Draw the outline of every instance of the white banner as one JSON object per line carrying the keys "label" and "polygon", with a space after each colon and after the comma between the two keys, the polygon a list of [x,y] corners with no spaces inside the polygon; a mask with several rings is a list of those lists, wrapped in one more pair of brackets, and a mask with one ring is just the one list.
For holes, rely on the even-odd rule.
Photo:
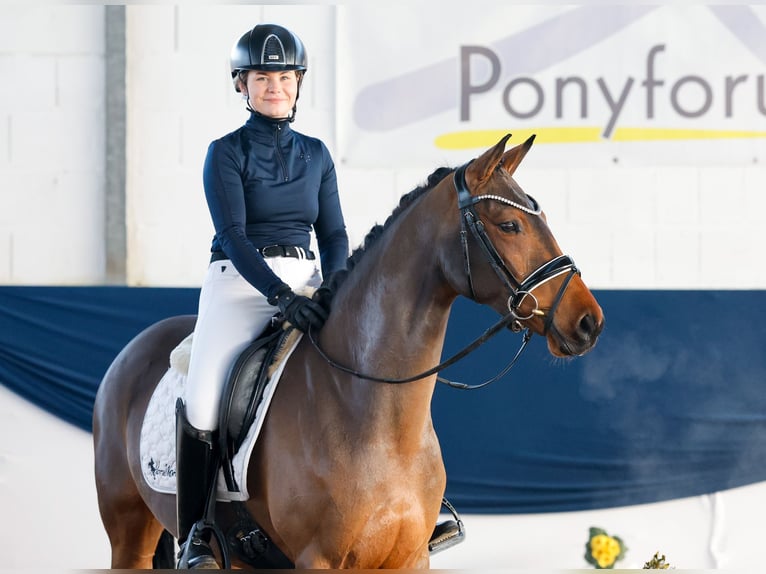
{"label": "white banner", "polygon": [[618,163],[625,165],[667,164],[749,164],[766,162],[766,6],[636,5],[541,6],[451,2],[392,3],[371,16],[370,9],[350,3],[339,7],[338,82],[339,145],[342,158],[351,166],[380,167],[462,162],[510,131],[516,143],[535,132],[538,143],[552,146],[542,161],[564,166]]}

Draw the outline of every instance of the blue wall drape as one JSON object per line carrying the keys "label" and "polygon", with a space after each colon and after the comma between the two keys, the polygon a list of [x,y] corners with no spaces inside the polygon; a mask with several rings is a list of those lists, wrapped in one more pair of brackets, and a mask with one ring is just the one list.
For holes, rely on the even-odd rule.
{"label": "blue wall drape", "polygon": [[[448,472],[448,496],[461,512],[494,513],[528,513],[612,507],[686,497],[766,480],[766,291],[595,291],[606,317],[606,327],[596,348],[585,357],[569,360],[553,359],[541,338],[534,336],[525,355],[506,377],[482,390],[462,391],[438,385],[431,408]],[[118,351],[143,328],[164,317],[195,312],[199,290],[182,288],[72,287],[0,287],[0,382],[47,411],[83,429],[90,430],[93,401],[101,378]],[[444,373],[447,378],[474,384],[499,372],[515,352],[521,338],[508,332],[500,335]],[[459,298],[450,320],[444,356],[454,353],[497,319],[493,312]]]}

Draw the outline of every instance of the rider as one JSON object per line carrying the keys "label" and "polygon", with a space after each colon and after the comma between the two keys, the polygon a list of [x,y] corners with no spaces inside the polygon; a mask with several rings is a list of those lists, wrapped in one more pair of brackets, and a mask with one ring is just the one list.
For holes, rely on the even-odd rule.
{"label": "rider", "polygon": [[235,89],[244,99],[251,116],[242,127],[210,143],[203,171],[204,190],[215,230],[210,263],[202,285],[184,399],[177,405],[177,514],[180,551],[179,568],[216,568],[208,531],[198,528],[187,542],[192,527],[204,514],[206,497],[216,476],[214,448],[220,396],[230,368],[241,351],[263,330],[277,310],[300,331],[319,330],[327,317],[329,303],[323,298],[295,294],[302,286],[318,287],[321,280],[310,245],[312,227],[316,237],[324,278],[344,269],[348,253],[348,239],[338,193],[334,163],[323,141],[292,130],[300,87],[307,69],[306,51],[300,39],[292,31],[278,25],[261,24],[244,34],[234,45],[231,56],[231,73]]}

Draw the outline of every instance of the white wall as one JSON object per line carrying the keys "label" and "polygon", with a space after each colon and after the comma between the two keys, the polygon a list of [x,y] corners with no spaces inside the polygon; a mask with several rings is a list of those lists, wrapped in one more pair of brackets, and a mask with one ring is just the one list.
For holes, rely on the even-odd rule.
{"label": "white wall", "polygon": [[16,284],[64,284],[101,283],[104,271],[103,229],[104,149],[104,6],[53,6],[12,4],[0,6],[0,282]]}
{"label": "white wall", "polygon": [[[401,195],[423,181],[437,165],[401,166],[386,162],[384,148],[377,169],[345,162],[355,143],[339,141],[338,122],[348,122],[353,102],[347,78],[367,70],[362,64],[352,69],[337,27],[348,25],[349,13],[359,14],[342,5],[191,5],[135,4],[127,6],[127,191],[128,281],[129,285],[198,286],[206,264],[212,231],[201,183],[202,162],[209,142],[242,124],[248,115],[228,79],[228,54],[234,39],[258,21],[282,22],[296,31],[308,46],[310,61],[295,128],[322,138],[335,155],[343,204],[353,247],[373,224],[386,218]],[[1,7],[0,33],[0,281],[21,284],[92,284],[104,281],[104,206],[103,6],[19,6]],[[590,286],[601,288],[766,288],[766,268],[752,264],[766,240],[765,158],[759,156],[693,165],[669,165],[659,156],[638,167],[627,162],[611,164],[595,153],[591,165],[551,167],[551,159],[567,148],[537,145],[516,177],[542,204],[563,249],[573,255]],[[376,27],[373,13],[354,23],[360,36]],[[482,151],[477,148],[449,156],[466,160]],[[497,117],[500,128],[508,124],[508,117]],[[722,151],[731,145],[721,139]]]}

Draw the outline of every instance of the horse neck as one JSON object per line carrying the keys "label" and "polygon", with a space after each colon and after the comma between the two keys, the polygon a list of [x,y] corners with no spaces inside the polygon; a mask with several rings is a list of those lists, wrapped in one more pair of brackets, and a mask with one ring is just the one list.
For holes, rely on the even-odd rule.
{"label": "horse neck", "polygon": [[[439,234],[447,216],[432,190],[398,218],[362,259],[353,271],[335,301],[333,314],[322,334],[328,353],[360,372],[378,377],[405,378],[426,371],[438,363],[440,359],[450,310],[457,293],[446,283],[439,266]],[[353,397],[349,399],[374,405],[375,416],[396,418],[400,413],[417,426],[417,412],[423,424],[430,423],[430,403],[435,384],[435,375],[415,382],[394,385],[355,380]],[[343,333],[342,337],[327,336],[330,332]]]}

